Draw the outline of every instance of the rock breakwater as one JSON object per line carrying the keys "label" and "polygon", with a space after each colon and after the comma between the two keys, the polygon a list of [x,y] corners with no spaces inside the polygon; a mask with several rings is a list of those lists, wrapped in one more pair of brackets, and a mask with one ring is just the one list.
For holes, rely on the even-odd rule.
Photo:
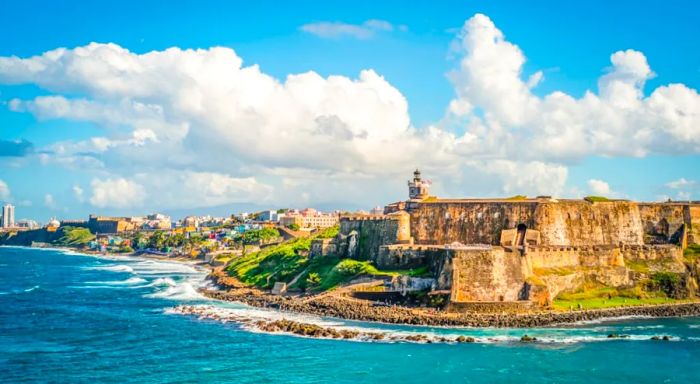
{"label": "rock breakwater", "polygon": [[625,317],[673,317],[700,316],[700,302],[610,308],[606,309],[569,311],[565,312],[553,311],[543,311],[520,313],[489,313],[467,312],[459,313],[445,312],[433,309],[378,305],[372,302],[356,299],[341,293],[329,293],[303,297],[282,296],[272,295],[254,288],[242,288],[240,284],[220,270],[215,270],[209,278],[222,289],[216,291],[206,290],[202,293],[211,298],[242,303],[259,308],[269,308],[292,312],[303,313],[353,320],[412,325],[518,328],[539,327]]}

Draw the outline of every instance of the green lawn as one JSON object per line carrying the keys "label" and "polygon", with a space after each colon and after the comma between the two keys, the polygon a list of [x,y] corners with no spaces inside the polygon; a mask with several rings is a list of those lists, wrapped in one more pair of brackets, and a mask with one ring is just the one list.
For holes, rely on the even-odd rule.
{"label": "green lawn", "polygon": [[593,298],[577,300],[569,300],[555,299],[553,303],[553,307],[558,310],[581,309],[594,309],[618,307],[657,304],[661,304],[679,302],[683,301],[663,297],[641,298],[643,299],[620,297],[618,296],[611,299],[605,298]]}
{"label": "green lawn", "polygon": [[683,302],[685,300],[680,300],[669,298],[662,292],[656,291],[649,292],[643,290],[639,287],[624,289],[618,289],[610,287],[592,287],[588,286],[577,292],[571,293],[562,293],[557,296],[553,303],[553,307],[558,310],[583,309],[593,309],[630,306]]}

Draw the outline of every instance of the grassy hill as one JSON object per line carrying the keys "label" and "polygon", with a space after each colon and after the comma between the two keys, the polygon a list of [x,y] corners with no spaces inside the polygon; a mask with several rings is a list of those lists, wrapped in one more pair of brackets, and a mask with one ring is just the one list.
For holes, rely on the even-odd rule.
{"label": "grassy hill", "polygon": [[271,288],[275,282],[281,282],[290,283],[296,276],[301,275],[291,287],[305,290],[322,291],[332,289],[361,275],[389,276],[402,273],[411,274],[422,274],[425,270],[405,271],[379,271],[370,262],[347,259],[341,259],[335,256],[320,257],[310,260],[308,256],[312,239],[334,237],[338,232],[338,227],[333,227],[309,238],[298,238],[237,258],[232,259],[226,269],[228,274],[237,278],[246,284],[265,289]]}
{"label": "grassy hill", "polygon": [[44,228],[33,230],[17,232],[11,232],[0,235],[0,245],[31,246],[33,242],[44,243],[59,246],[78,246],[85,245],[96,237],[86,228],[66,226],[67,227],[60,227],[56,232],[49,232]]}

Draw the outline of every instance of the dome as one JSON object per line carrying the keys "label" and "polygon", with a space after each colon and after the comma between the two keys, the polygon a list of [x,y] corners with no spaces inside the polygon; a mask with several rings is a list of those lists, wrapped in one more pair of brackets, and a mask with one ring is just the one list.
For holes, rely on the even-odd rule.
{"label": "dome", "polygon": [[51,219],[47,225],[47,226],[54,227],[60,227],[60,223],[57,219],[53,218],[52,221]]}

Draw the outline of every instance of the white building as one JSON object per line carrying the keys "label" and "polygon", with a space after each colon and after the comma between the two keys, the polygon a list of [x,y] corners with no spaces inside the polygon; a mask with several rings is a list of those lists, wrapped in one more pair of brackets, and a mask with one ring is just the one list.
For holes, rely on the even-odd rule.
{"label": "white building", "polygon": [[7,202],[3,207],[2,212],[2,217],[1,228],[13,228],[15,225],[15,207]]}
{"label": "white building", "polygon": [[261,212],[260,212],[257,217],[258,220],[262,221],[275,222],[279,221],[279,216],[276,210],[266,210]]}

